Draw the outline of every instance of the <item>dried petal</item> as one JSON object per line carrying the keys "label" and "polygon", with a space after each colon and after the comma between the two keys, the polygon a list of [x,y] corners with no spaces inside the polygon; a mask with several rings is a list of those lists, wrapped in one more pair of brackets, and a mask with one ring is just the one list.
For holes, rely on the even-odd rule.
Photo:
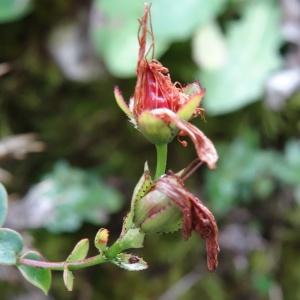
{"label": "dried petal", "polygon": [[203,132],[193,125],[186,121],[180,119],[176,114],[171,111],[167,109],[160,109],[155,111],[155,115],[162,118],[165,122],[169,122],[175,124],[177,128],[181,129],[181,135],[185,135],[189,136],[191,140],[192,140],[199,158],[199,159],[207,164],[209,168],[214,169],[216,165],[218,159],[218,155],[216,150],[212,142],[205,136]]}
{"label": "dried petal", "polygon": [[219,251],[218,238],[218,230],[214,216],[212,214],[206,206],[196,197],[184,188],[184,185],[176,175],[172,174],[164,177],[157,181],[155,188],[166,195],[179,207],[182,212],[183,220],[183,234],[184,238],[188,238],[191,234],[191,231],[194,230],[199,233],[206,243],[207,259],[207,265],[209,270],[215,270],[218,264],[218,255]]}
{"label": "dried petal", "polygon": [[[149,50],[154,50],[154,37],[151,26],[149,31],[148,28],[148,21],[150,18],[150,7],[146,4],[145,6],[144,15],[140,21],[139,40],[139,52],[137,68],[137,81],[134,94],[134,105],[133,109],[136,119],[142,112],[155,109],[163,108],[167,108],[172,111],[176,112],[193,97],[197,94],[200,94],[201,89],[198,83],[195,83],[189,86],[189,88],[184,89],[176,83],[172,83],[169,73],[169,70],[158,61],[152,58],[149,62],[146,57],[147,55],[146,48],[147,40],[147,36],[150,32],[152,43]],[[189,91],[192,93],[185,93],[185,91]]]}

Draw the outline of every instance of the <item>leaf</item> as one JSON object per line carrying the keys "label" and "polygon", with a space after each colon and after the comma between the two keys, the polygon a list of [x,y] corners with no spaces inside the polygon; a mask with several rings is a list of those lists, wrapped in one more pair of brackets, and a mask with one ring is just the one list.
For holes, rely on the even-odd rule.
{"label": "leaf", "polygon": [[30,189],[24,200],[26,204],[25,207],[35,207],[35,217],[30,210],[25,210],[22,216],[22,220],[27,227],[36,228],[44,227],[52,232],[72,232],[78,229],[83,222],[89,222],[96,225],[101,225],[107,222],[110,214],[119,210],[123,199],[121,194],[114,188],[108,186],[93,172],[73,167],[63,161],[59,161],[55,166],[53,170],[45,176],[42,181]]}
{"label": "leaf", "polygon": [[[96,51],[104,60],[110,72],[115,75],[121,77],[127,77],[135,74],[138,52],[138,43],[137,36],[139,24],[137,20],[143,15],[143,6],[144,2],[139,0],[94,0],[92,9],[91,22],[91,37]],[[227,0],[181,0],[174,2],[174,0],[153,0],[151,10],[153,27],[155,38],[155,57],[158,58],[167,50],[171,42],[188,39],[197,28],[218,14],[223,8]]]}
{"label": "leaf", "polygon": [[68,262],[72,262],[81,260],[85,259],[88,253],[89,247],[89,240],[87,239],[81,239],[76,245],[69,256],[68,257],[66,261]]}
{"label": "leaf", "polygon": [[68,291],[72,291],[73,289],[74,280],[74,276],[72,272],[66,267],[65,266],[63,273],[63,277],[64,283]]}
{"label": "leaf", "polygon": [[214,21],[203,26],[199,29],[194,37],[192,51],[193,49],[193,58],[199,68],[203,68],[208,71],[209,70],[217,70],[223,67],[227,60],[228,56],[225,37],[221,30],[220,26]]}
{"label": "leaf", "polygon": [[3,23],[17,20],[21,18],[30,12],[32,8],[32,4],[31,0],[0,0],[0,23]]}
{"label": "leaf", "polygon": [[170,42],[184,40],[188,39],[194,32],[198,28],[217,16],[218,14],[222,12],[228,0],[188,0],[190,1],[182,0],[174,2],[174,0],[152,0],[152,20],[155,37],[160,40],[169,40]]}
{"label": "leaf", "polygon": [[7,213],[7,193],[3,185],[0,182],[0,227],[4,224]]}
{"label": "leaf", "polygon": [[1,228],[0,231],[0,264],[9,265],[14,265],[16,264],[18,255],[19,255],[23,248],[23,240],[20,234],[10,229],[5,228]]}
{"label": "leaf", "polygon": [[[220,151],[220,161],[215,172],[207,172],[205,178],[205,192],[210,201],[214,213],[218,215],[226,215],[230,210],[239,205],[248,203],[254,199],[265,199],[271,196],[275,188],[279,183],[286,184],[282,179],[287,178],[291,169],[280,152],[259,148],[257,132],[242,131],[244,132],[233,141],[229,143],[218,145],[218,151]],[[300,165],[297,169],[298,181],[299,183]],[[286,169],[289,173],[284,173]]]}
{"label": "leaf", "polygon": [[228,54],[227,61],[219,68],[213,70],[205,69],[199,73],[199,77],[203,85],[207,90],[204,105],[208,113],[216,115],[231,112],[241,108],[246,105],[258,100],[263,95],[265,81],[271,72],[277,69],[281,63],[281,59],[279,55],[279,48],[282,41],[280,31],[280,11],[277,1],[273,0],[258,1],[252,0],[246,2],[241,14],[240,20],[230,22],[227,28],[226,43]]}
{"label": "leaf", "polygon": [[[25,279],[35,286],[40,289],[47,295],[51,285],[52,277],[51,272],[49,269],[45,269],[41,268],[22,265],[19,265],[18,268]],[[41,260],[43,259],[40,253],[33,251],[29,251],[23,255],[22,258],[25,258],[35,260]]]}
{"label": "leaf", "polygon": [[119,267],[125,269],[129,271],[140,271],[148,268],[148,266],[146,262],[141,258],[137,256],[131,254],[121,253],[123,254],[119,254],[112,262],[113,263]]}

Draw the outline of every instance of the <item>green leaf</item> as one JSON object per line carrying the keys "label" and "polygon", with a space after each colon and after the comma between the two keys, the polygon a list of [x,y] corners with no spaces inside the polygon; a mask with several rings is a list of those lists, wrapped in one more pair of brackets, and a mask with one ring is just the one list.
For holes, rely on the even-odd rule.
{"label": "green leaf", "polygon": [[[218,114],[227,113],[241,108],[246,105],[256,101],[263,95],[265,81],[269,75],[281,65],[281,59],[278,51],[282,41],[280,26],[280,11],[278,2],[274,0],[266,0],[262,1],[252,0],[246,2],[241,13],[241,20],[231,21],[227,27],[226,34],[227,60],[218,68],[202,70],[199,74],[201,82],[207,91],[204,105],[208,113],[217,115]],[[199,43],[197,47],[202,47]]]}
{"label": "green leaf", "polygon": [[223,33],[221,28],[216,21],[212,21],[199,29],[196,34],[193,40],[193,48],[192,46],[193,54],[193,59],[200,69],[202,68],[206,70],[217,70],[223,66],[226,62],[228,58],[227,47],[225,37]]}
{"label": "green leaf", "polygon": [[131,254],[121,253],[113,260],[112,259],[112,263],[113,263],[119,267],[125,269],[129,271],[140,271],[148,268],[148,266],[146,262],[141,258],[137,256]]}
{"label": "green leaf", "polygon": [[0,23],[1,23],[18,20],[30,12],[32,8],[32,4],[31,0],[0,0]]}
{"label": "green leaf", "polygon": [[69,262],[79,261],[80,260],[85,259],[88,253],[89,247],[89,240],[87,239],[81,239],[76,245],[69,256],[68,257],[66,261]]}
{"label": "green leaf", "polygon": [[7,211],[7,193],[3,185],[0,182],[0,225],[1,227],[4,223],[6,217]]}
{"label": "green leaf", "polygon": [[66,267],[65,266],[63,273],[63,277],[64,283],[68,291],[72,291],[73,290],[74,280],[74,276],[72,272]]}
{"label": "green leaf", "polygon": [[18,255],[19,255],[23,248],[23,240],[20,234],[10,229],[5,228],[1,228],[0,231],[0,264],[9,265],[14,265],[16,264]]}
{"label": "green leaf", "polygon": [[[261,149],[258,143],[258,137],[257,132],[247,131],[242,132],[235,140],[225,144],[217,145],[218,152],[221,158],[218,164],[218,168],[213,172],[207,172],[205,178],[205,192],[210,201],[212,209],[216,215],[226,215],[230,210],[239,205],[249,203],[255,199],[268,199],[272,194],[276,186],[288,184],[282,180],[287,177],[291,169],[289,165],[284,159],[282,153],[273,150]],[[300,165],[295,170],[295,174],[298,179],[297,184],[299,183]],[[297,154],[300,155],[300,150]]]}
{"label": "green leaf", "polygon": [[[135,74],[138,54],[138,44],[137,35],[139,26],[138,19],[142,17],[144,1],[136,0],[124,1],[126,0],[94,0],[92,12],[91,33],[92,40],[97,53],[103,58],[110,72],[115,75],[121,77],[127,77]],[[227,0],[179,0],[175,2],[172,0],[151,0],[151,6],[152,21],[155,38],[155,57],[158,58],[167,50],[171,42],[188,39],[198,27],[217,15],[223,8]],[[106,17],[103,23],[102,16]]]}
{"label": "green leaf", "polygon": [[198,28],[217,16],[218,14],[222,12],[228,0],[188,0],[190,1],[182,0],[175,1],[173,0],[152,0],[152,10],[152,20],[155,37],[160,40],[169,40],[170,42],[184,40],[188,39],[194,32]]}
{"label": "green leaf", "polygon": [[[40,289],[46,294],[48,294],[49,289],[51,285],[52,278],[51,271],[48,269],[41,268],[22,265],[19,265],[18,268],[26,280],[28,281],[35,286]],[[43,258],[40,253],[33,251],[29,251],[22,256],[22,258],[25,258],[33,260],[43,260]]]}
{"label": "green leaf", "polygon": [[[34,207],[37,213],[40,209],[42,214],[46,214],[44,218],[39,218],[38,224],[31,224],[35,227],[44,227],[52,232],[72,232],[78,229],[83,222],[89,222],[96,225],[100,225],[107,222],[110,214],[119,210],[123,199],[121,194],[114,188],[107,185],[93,172],[73,167],[66,162],[61,161],[55,164],[54,170],[45,176],[42,181],[33,187],[29,192],[26,198],[30,203],[30,207]],[[45,213],[45,206],[47,208]]]}

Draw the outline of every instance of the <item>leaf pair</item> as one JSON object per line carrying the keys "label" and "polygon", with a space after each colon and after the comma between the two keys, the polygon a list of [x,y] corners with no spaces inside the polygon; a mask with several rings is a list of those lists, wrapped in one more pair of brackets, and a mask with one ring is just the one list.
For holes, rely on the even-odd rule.
{"label": "leaf pair", "polygon": [[68,263],[73,263],[71,262],[79,261],[85,259],[88,253],[89,247],[89,240],[87,239],[81,239],[76,245],[66,260],[66,264],[63,273],[63,277],[64,283],[68,291],[72,291],[73,289],[74,281],[74,277],[73,272],[69,270],[68,265]]}
{"label": "leaf pair", "polygon": [[[13,230],[6,228],[0,228],[0,264],[5,265],[16,265],[25,279],[35,286],[39,288],[47,295],[49,289],[51,285],[51,271],[47,269],[38,268],[24,265],[18,265],[18,260],[20,256],[24,246],[23,239],[21,235],[17,232]],[[1,183],[0,186],[0,226],[3,226],[7,213],[7,194],[5,189]],[[29,251],[22,256],[23,259],[40,260],[44,259],[39,253],[35,251]]]}

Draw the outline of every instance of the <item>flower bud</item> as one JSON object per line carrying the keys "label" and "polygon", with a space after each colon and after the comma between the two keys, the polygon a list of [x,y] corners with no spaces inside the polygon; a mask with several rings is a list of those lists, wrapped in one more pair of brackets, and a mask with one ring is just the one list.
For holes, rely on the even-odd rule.
{"label": "flower bud", "polygon": [[134,223],[139,227],[146,233],[166,233],[176,231],[180,229],[182,225],[182,220],[181,213],[177,206],[163,193],[158,190],[154,189],[147,194],[141,199],[136,203],[135,210],[134,219]]}
{"label": "flower bud", "polygon": [[114,91],[116,101],[119,106],[138,130],[153,144],[167,144],[171,142],[176,135],[185,135],[190,137],[196,149],[199,159],[206,163],[210,168],[214,168],[218,158],[218,156],[213,144],[199,129],[188,122],[192,118],[202,114],[203,110],[199,107],[205,93],[205,91],[198,82],[194,82],[183,87],[177,82],[172,82],[169,70],[158,61],[153,58],[148,60],[147,56],[149,49],[147,51],[147,35],[151,32],[152,44],[152,49],[154,49],[154,40],[151,25],[149,29],[150,7],[146,3],[144,14],[140,21],[139,40],[139,52],[137,66],[137,80],[133,96],[130,101],[128,106],[117,86]]}
{"label": "flower bud", "polygon": [[146,233],[154,232],[159,233],[166,233],[175,231],[181,228],[184,239],[188,239],[194,229],[206,242],[207,260],[208,270],[215,270],[217,266],[219,249],[218,240],[218,230],[214,216],[202,202],[185,188],[181,178],[171,172],[170,174],[160,177],[160,179],[153,183],[152,188],[141,197],[135,200],[133,214],[133,224]]}

